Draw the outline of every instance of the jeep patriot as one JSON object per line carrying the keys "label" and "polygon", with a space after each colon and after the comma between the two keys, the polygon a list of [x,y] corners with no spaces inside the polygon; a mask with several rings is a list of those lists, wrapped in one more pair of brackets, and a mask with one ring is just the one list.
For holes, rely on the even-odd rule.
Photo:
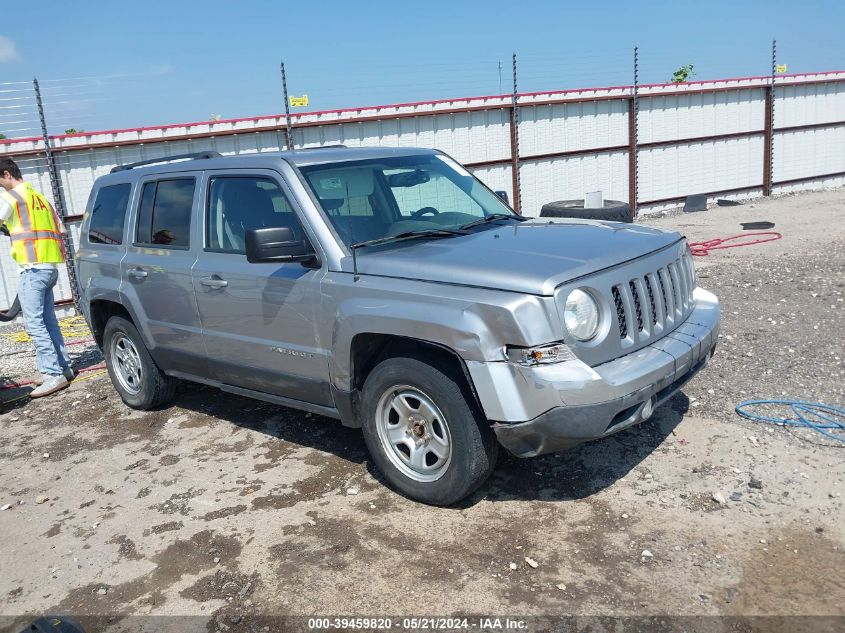
{"label": "jeep patriot", "polygon": [[372,459],[391,485],[407,496],[430,504],[451,505],[474,492],[492,473],[500,445],[516,456],[530,457],[598,439],[645,420],[703,366],[715,350],[719,321],[718,298],[698,285],[688,244],[681,235],[639,225],[576,219],[533,219],[514,214],[506,202],[445,153],[429,149],[331,147],[226,157],[210,152],[119,166],[95,181],[82,226],[77,265],[82,310],[104,354],[113,386],[128,406],[144,410],[167,404],[181,379],[339,419],[344,425],[361,428]]}

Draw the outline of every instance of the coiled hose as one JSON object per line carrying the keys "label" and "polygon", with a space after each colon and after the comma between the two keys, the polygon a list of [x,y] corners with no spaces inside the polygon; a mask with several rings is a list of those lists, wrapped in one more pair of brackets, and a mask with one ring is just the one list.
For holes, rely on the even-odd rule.
{"label": "coiled hose", "polygon": [[[813,430],[830,439],[840,442],[845,443],[845,409],[821,403],[795,400],[749,400],[736,405],[735,410],[739,415],[756,422],[762,422],[790,426],[806,427]],[[796,417],[777,417],[764,415],[747,410],[749,407],[774,406],[789,407]]]}
{"label": "coiled hose", "polygon": [[772,231],[766,231],[762,232],[745,233],[722,238],[715,238],[700,242],[689,242],[692,256],[706,256],[713,250],[734,248],[764,243],[780,239],[784,236],[780,233]]}

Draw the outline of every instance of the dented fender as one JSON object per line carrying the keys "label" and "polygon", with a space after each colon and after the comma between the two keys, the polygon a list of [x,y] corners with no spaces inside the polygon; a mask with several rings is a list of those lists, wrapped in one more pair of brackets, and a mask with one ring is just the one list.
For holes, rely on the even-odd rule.
{"label": "dented fender", "polygon": [[354,337],[360,334],[385,334],[424,341],[449,349],[466,361],[482,361],[505,360],[505,345],[528,346],[547,343],[562,338],[553,298],[519,293],[410,280],[362,276],[356,281],[352,275],[331,272],[323,281],[323,320],[318,326],[331,342],[332,353],[329,357],[331,383],[338,390],[348,391],[352,388],[351,351]]}

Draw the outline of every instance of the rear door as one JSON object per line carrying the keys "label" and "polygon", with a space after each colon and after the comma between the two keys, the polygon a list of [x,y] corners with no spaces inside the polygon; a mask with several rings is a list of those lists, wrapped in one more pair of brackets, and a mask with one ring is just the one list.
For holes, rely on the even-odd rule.
{"label": "rear door", "polygon": [[249,229],[267,227],[290,227],[296,239],[310,240],[295,209],[291,204],[292,196],[278,173],[271,170],[222,170],[206,172],[205,194],[203,200],[204,244],[192,274],[210,367],[217,379],[224,383],[321,405],[331,405],[326,354],[318,343],[314,310],[319,301],[319,284],[323,270],[298,263],[248,263],[244,253],[244,232]]}
{"label": "rear door", "polygon": [[88,302],[99,299],[120,301],[121,274],[120,265],[125,252],[124,232],[132,190],[132,182],[117,182],[101,186],[93,192],[80,232],[79,239],[81,246],[77,252],[76,268],[79,290],[87,301],[81,302],[84,308]]}
{"label": "rear door", "polygon": [[198,203],[202,172],[181,172],[173,175],[150,175],[140,179],[130,243],[121,264],[124,292],[129,296],[141,322],[140,327],[151,345],[151,354],[162,369],[203,377],[208,376],[200,322],[191,276],[191,269],[195,263],[200,246],[192,220],[192,210]]}

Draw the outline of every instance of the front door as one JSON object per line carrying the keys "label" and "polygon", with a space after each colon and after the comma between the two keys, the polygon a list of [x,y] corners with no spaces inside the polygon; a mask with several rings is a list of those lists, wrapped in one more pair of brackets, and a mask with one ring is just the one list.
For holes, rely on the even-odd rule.
{"label": "front door", "polygon": [[318,344],[314,309],[319,301],[319,284],[323,273],[319,267],[307,267],[300,263],[271,264],[249,264],[244,253],[244,232],[249,229],[267,227],[290,227],[297,239],[308,239],[283,182],[275,172],[260,170],[207,172],[204,217],[204,245],[193,271],[193,281],[211,370],[221,382],[316,404],[331,405],[326,351]]}

